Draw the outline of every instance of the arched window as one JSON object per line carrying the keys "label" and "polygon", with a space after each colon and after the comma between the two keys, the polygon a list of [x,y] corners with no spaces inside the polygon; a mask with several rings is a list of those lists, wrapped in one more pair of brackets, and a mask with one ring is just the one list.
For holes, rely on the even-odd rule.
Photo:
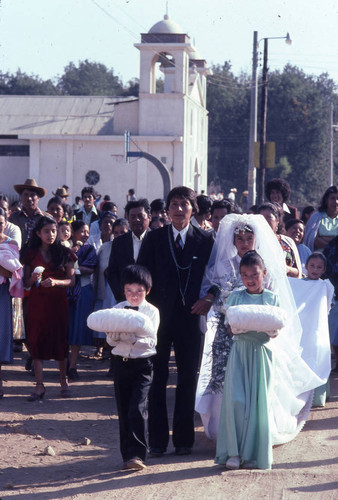
{"label": "arched window", "polygon": [[151,87],[151,93],[168,93],[175,92],[175,61],[173,57],[168,53],[162,52],[154,57],[152,66]]}

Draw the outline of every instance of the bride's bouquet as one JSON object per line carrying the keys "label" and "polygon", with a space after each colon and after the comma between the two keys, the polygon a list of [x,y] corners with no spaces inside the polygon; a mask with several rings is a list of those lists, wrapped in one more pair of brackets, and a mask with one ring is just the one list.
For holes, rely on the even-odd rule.
{"label": "bride's bouquet", "polygon": [[228,308],[227,304],[227,300],[233,290],[238,289],[244,287],[240,276],[238,273],[238,276],[232,275],[234,276],[229,277],[228,281],[224,283],[217,294],[216,299],[214,303],[214,310],[225,315]]}

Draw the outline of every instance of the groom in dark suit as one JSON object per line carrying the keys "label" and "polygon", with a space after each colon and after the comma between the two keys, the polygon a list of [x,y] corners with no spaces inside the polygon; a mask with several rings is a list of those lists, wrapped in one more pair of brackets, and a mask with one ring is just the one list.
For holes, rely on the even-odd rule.
{"label": "groom in dark suit", "polygon": [[169,429],[166,402],[166,388],[169,371],[168,366],[172,345],[174,349],[177,368],[177,383],[173,427],[173,442],[177,455],[190,455],[194,440],[194,411],[195,395],[202,336],[199,324],[199,314],[204,314],[210,306],[209,296],[199,299],[199,294],[204,271],[207,264],[213,243],[212,235],[190,225],[190,217],[198,211],[195,192],[186,187],[176,187],[170,191],[167,200],[167,208],[172,224],[149,233],[142,246],[137,264],[143,265],[151,271],[153,286],[148,298],[160,311],[160,326],[158,332],[157,353],[154,359],[154,375],[149,404],[149,437],[152,456],[160,456],[166,451],[169,440]]}

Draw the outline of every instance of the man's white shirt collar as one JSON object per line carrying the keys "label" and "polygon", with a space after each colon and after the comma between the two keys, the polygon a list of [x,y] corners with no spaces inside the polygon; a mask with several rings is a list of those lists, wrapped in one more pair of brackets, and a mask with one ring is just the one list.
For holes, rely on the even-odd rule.
{"label": "man's white shirt collar", "polygon": [[89,210],[88,215],[84,207],[84,206],[83,204],[79,210],[79,212],[83,212],[85,214],[89,216],[92,212],[96,214],[97,215],[98,213],[96,208],[95,205],[92,206],[90,212]]}
{"label": "man's white shirt collar", "polygon": [[291,214],[289,213],[291,213],[289,209],[289,208],[286,203],[283,203],[282,207],[284,212]]}
{"label": "man's white shirt collar", "polygon": [[189,228],[189,224],[184,228],[180,231],[175,228],[173,224],[172,223],[172,227],[174,240],[177,238],[178,234],[180,234],[183,244],[184,245],[185,245],[187,234]]}
{"label": "man's white shirt collar", "polygon": [[136,263],[138,257],[143,239],[147,231],[147,230],[139,236],[141,237],[139,238],[132,232],[133,253],[133,256]]}
{"label": "man's white shirt collar", "polygon": [[132,236],[133,240],[138,241],[142,241],[147,231],[146,229],[140,236],[139,239],[132,231]]}

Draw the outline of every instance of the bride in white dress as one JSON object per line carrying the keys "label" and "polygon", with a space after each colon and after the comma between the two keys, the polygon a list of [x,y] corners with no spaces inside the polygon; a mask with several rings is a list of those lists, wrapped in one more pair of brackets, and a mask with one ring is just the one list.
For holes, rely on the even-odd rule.
{"label": "bride in white dress", "polygon": [[195,410],[200,413],[206,434],[211,439],[216,439],[218,430],[223,388],[227,357],[230,351],[232,340],[224,323],[227,296],[234,290],[242,287],[239,272],[241,253],[238,237],[251,232],[253,236],[252,247],[261,255],[267,270],[267,274],[264,286],[278,294],[280,299],[280,304],[288,313],[288,322],[273,343],[276,358],[274,392],[271,413],[271,425],[273,432],[273,444],[281,444],[294,438],[303,426],[310,410],[313,396],[313,389],[326,382],[316,374],[301,357],[302,353],[301,344],[302,330],[297,311],[287,276],[283,252],[273,232],[262,215],[245,215],[229,214],[223,218],[219,228],[202,287],[203,292],[212,287],[217,296],[208,316],[203,355],[196,396]]}

